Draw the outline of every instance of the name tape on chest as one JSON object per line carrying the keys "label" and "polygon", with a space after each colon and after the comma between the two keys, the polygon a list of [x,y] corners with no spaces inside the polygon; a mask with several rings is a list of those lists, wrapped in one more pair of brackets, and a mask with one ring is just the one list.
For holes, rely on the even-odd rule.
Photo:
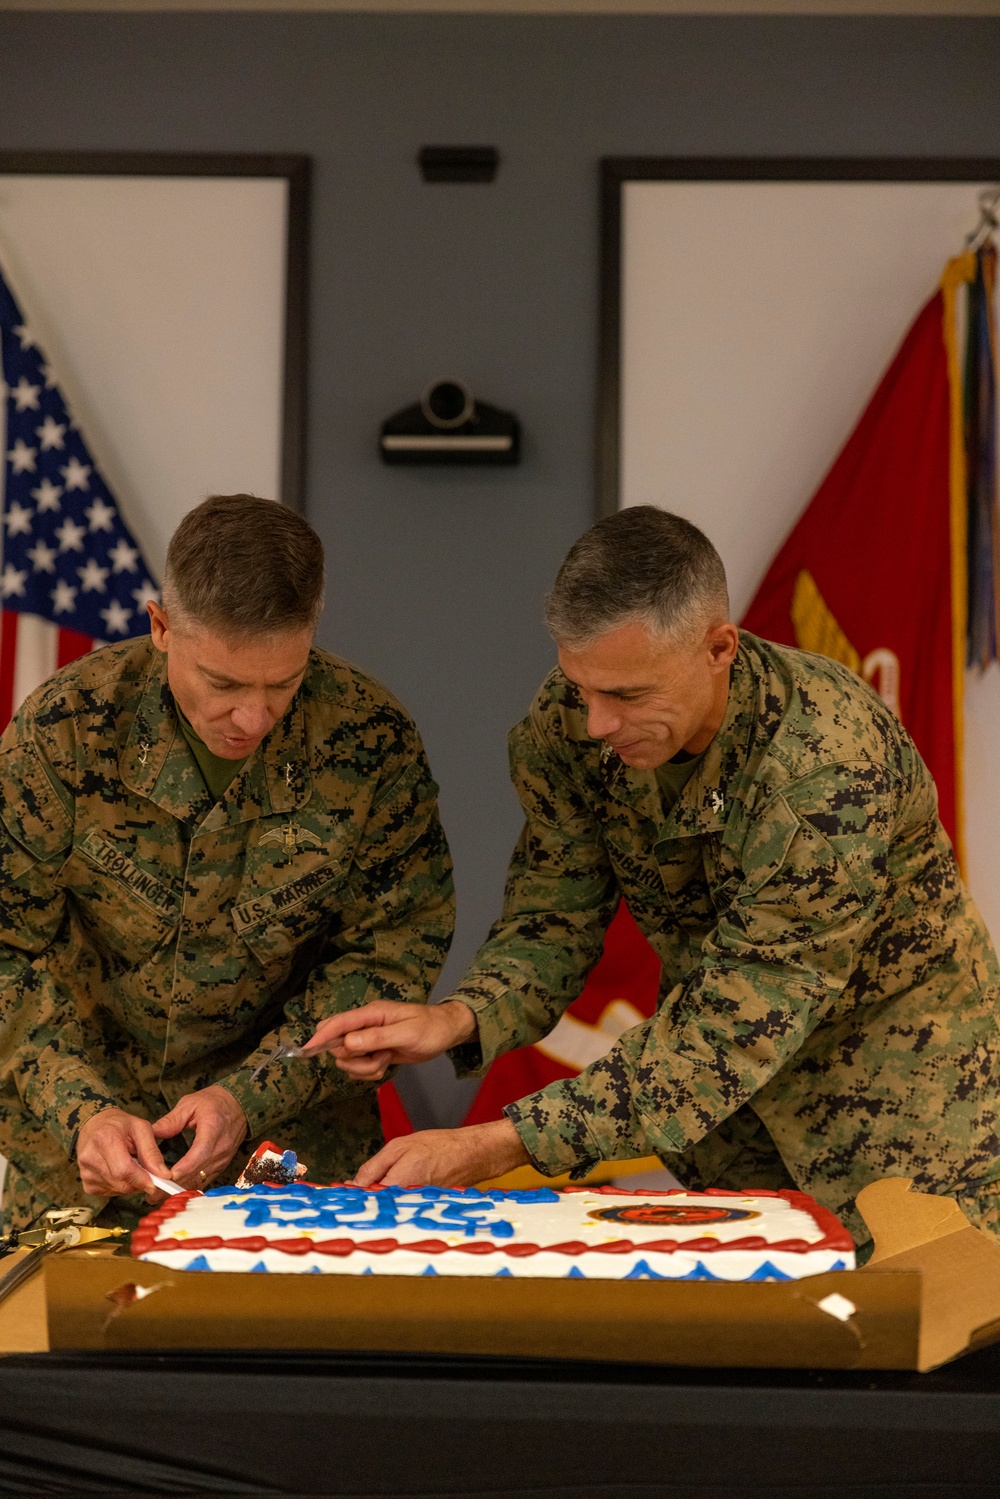
{"label": "name tape on chest", "polygon": [[80,844],[80,849],[94,864],[126,885],[134,894],[161,914],[176,916],[177,906],[172,892],[153,876],[141,869],[122,851],[96,833],[91,831]]}

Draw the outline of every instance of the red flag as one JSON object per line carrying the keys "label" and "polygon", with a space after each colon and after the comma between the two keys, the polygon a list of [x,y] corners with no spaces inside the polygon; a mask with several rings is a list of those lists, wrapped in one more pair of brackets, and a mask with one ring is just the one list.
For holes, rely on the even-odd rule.
{"label": "red flag", "polygon": [[378,1103],[383,1133],[386,1141],[415,1132],[395,1085],[391,1082],[387,1082],[378,1089]]}
{"label": "red flag", "polygon": [[970,256],[949,265],[942,286],[922,309],[838,458],[773,562],[743,620],[744,626],[765,638],[828,655],[853,668],[876,688],[909,730],[938,784],[941,819],[959,850],[961,837],[961,767],[966,603],[964,470],[961,393],[954,333],[954,298],[958,283],[968,279]]}
{"label": "red flag", "polygon": [[602,958],[592,971],[581,995],[573,1002],[550,1035],[534,1045],[517,1049],[500,1057],[489,1070],[463,1123],[473,1124],[501,1118],[504,1106],[556,1080],[571,1077],[606,1053],[623,1032],[656,1012],[661,963],[633,921],[623,900],[607,932]]}

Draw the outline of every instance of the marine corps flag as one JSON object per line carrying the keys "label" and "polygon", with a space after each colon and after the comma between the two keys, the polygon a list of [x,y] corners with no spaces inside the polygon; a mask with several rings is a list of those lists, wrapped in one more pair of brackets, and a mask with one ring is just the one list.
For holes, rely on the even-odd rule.
{"label": "marine corps flag", "polygon": [[[937,782],[941,818],[962,859],[962,751],[968,593],[967,523],[966,450],[967,427],[956,339],[956,296],[963,282],[979,283],[985,265],[992,266],[992,248],[951,261],[939,288],[918,315],[848,441],[770,567],[742,623],[759,636],[833,657],[863,676],[902,719]],[[973,300],[970,296],[970,359],[975,325]],[[993,578],[992,530],[989,526],[990,574]]]}

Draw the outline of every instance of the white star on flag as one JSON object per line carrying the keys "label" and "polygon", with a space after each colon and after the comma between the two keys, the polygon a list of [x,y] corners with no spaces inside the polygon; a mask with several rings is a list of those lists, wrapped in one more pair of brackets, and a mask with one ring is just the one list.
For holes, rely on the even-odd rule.
{"label": "white star on flag", "polygon": [[84,464],[75,457],[71,457],[68,464],[60,469],[65,481],[66,492],[77,489],[84,490],[89,489],[89,476],[92,470],[90,465]]}
{"label": "white star on flag", "polygon": [[101,531],[112,532],[115,515],[114,509],[98,497],[85,511],[92,532]]}
{"label": "white star on flag", "polygon": [[70,612],[74,611],[77,589],[69,584],[63,579],[58,579],[55,589],[51,593],[54,614]]}
{"label": "white star on flag", "polygon": [[31,491],[32,497],[37,501],[39,514],[59,510],[62,488],[56,485],[46,476],[37,487]]}
{"label": "white star on flag", "polygon": [[51,415],[46,415],[41,426],[36,429],[36,434],[39,438],[42,452],[64,448],[64,436],[66,429],[66,424],[57,422]]}
{"label": "white star on flag", "polygon": [[74,522],[71,518],[67,517],[57,530],[55,534],[60,544],[59,548],[60,552],[75,550],[83,551],[83,540],[86,535],[86,528]]}
{"label": "white star on flag", "polygon": [[128,626],[132,611],[127,610],[116,600],[112,600],[108,607],[99,611],[106,622],[109,634],[124,634]]}
{"label": "white star on flag", "polygon": [[51,548],[43,541],[39,540],[35,546],[28,551],[27,555],[32,562],[35,571],[51,573],[55,571],[55,562],[57,555],[56,551]]}
{"label": "white star on flag", "polygon": [[36,464],[37,449],[29,446],[19,437],[7,455],[12,467],[12,471],[14,475],[26,472],[35,472]]}
{"label": "white star on flag", "polygon": [[30,409],[38,410],[39,406],[39,397],[41,390],[41,386],[30,383],[26,377],[22,376],[17,386],[9,391],[14,400],[16,408],[19,412]]}
{"label": "white star on flag", "polygon": [[21,350],[25,351],[32,348],[38,348],[37,340],[25,322],[15,326],[13,332],[18,336]]}
{"label": "white star on flag", "polygon": [[0,583],[0,590],[5,598],[14,595],[23,595],[27,573],[17,569],[9,562],[5,567]]}
{"label": "white star on flag", "polygon": [[8,506],[5,519],[9,535],[14,536],[20,534],[31,535],[31,526],[32,512],[15,501]]}
{"label": "white star on flag", "polygon": [[109,559],[112,563],[114,573],[117,574],[123,571],[135,571],[139,555],[139,551],[122,538],[108,553]]}
{"label": "white star on flag", "polygon": [[160,603],[160,593],[150,579],[146,578],[140,587],[132,590],[132,596],[140,610],[144,610],[147,602],[152,601],[156,603]]}
{"label": "white star on flag", "polygon": [[76,569],[81,580],[83,591],[88,592],[93,591],[106,592],[106,581],[110,570],[99,565],[95,559],[90,558],[83,567]]}

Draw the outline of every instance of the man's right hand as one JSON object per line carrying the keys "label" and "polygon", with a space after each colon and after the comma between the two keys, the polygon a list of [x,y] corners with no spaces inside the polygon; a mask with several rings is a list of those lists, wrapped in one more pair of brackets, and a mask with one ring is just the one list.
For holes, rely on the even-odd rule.
{"label": "man's right hand", "polygon": [[149,1123],[116,1107],[103,1110],[86,1121],[78,1133],[76,1154],[82,1185],[88,1195],[103,1197],[143,1193],[149,1203],[161,1202],[165,1195],[153,1187],[145,1168],[162,1177],[170,1178],[171,1174],[163,1159]]}
{"label": "man's right hand", "polygon": [[427,1006],[389,1001],[376,1001],[332,1017],[320,1025],[306,1046],[309,1056],[329,1050],[340,1069],[356,1080],[379,1080],[390,1066],[427,1061],[476,1036],[477,1022],[473,1011],[459,1000]]}

